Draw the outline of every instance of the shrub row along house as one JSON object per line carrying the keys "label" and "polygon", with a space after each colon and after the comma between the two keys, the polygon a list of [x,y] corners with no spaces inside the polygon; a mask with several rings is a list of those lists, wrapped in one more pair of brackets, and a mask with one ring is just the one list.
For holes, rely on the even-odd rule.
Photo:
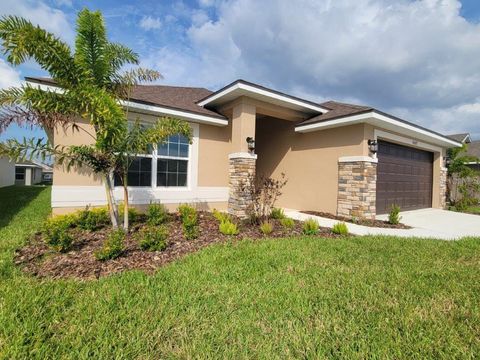
{"label": "shrub row along house", "polygon": [[[322,211],[344,216],[369,217],[388,212],[392,204],[398,204],[404,210],[445,206],[446,171],[444,162],[447,148],[462,145],[458,141],[369,107],[329,101],[321,104],[302,99],[238,79],[215,93],[203,88],[148,85],[136,87],[130,99],[122,104],[129,109],[128,118],[133,121],[138,119],[147,126],[160,116],[171,116],[189,121],[193,130],[193,140],[191,144],[180,136],[172,136],[166,144],[152,147],[147,153],[139,155],[131,165],[128,176],[132,204],[140,206],[159,201],[172,208],[181,203],[196,203],[203,208],[217,208],[244,217],[248,203],[247,196],[242,187],[242,182],[251,173],[277,178],[285,172],[288,181],[278,202],[279,206],[292,209]],[[52,194],[53,213],[64,213],[81,208],[106,204],[104,188],[100,180],[84,169],[75,169],[69,172],[60,167],[55,167]],[[78,125],[87,131],[74,132],[58,129],[50,136],[55,145],[77,145],[91,143],[92,127],[85,121],[79,120]],[[51,80],[42,78],[27,78],[28,83],[45,89],[55,87]],[[121,201],[123,194],[119,187],[115,192],[116,201]]]}

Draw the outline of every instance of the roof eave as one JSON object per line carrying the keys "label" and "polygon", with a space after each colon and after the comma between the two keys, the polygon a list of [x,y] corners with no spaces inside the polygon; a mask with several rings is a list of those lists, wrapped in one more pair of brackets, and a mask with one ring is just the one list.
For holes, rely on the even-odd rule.
{"label": "roof eave", "polygon": [[300,124],[296,126],[295,131],[299,133],[305,133],[361,123],[369,123],[373,125],[423,140],[446,148],[451,147],[458,147],[463,145],[443,135],[413,124],[406,121],[384,113],[377,110],[372,110],[352,115],[345,116],[309,124]]}
{"label": "roof eave", "polygon": [[204,98],[198,101],[197,104],[204,107],[213,107],[221,105],[241,96],[248,96],[262,100],[266,102],[270,102],[290,108],[301,111],[314,114],[322,114],[328,112],[329,109],[310,101],[302,99],[286,94],[252,83],[247,82],[243,80],[237,80]]}

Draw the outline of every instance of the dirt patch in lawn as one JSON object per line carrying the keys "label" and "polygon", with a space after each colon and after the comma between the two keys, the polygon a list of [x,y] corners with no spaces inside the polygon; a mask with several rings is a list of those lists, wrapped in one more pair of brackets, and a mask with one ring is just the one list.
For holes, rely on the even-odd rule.
{"label": "dirt patch in lawn", "polygon": [[408,229],[411,229],[411,227],[407,225],[401,223],[397,224],[390,224],[389,222],[381,220],[375,220],[357,218],[354,222],[352,218],[350,218],[341,216],[337,216],[330,213],[314,211],[300,211],[303,213],[313,215],[344,222],[353,223],[359,225],[371,227],[384,228]]}
{"label": "dirt patch in lawn", "polygon": [[[26,246],[18,250],[15,255],[15,263],[28,273],[38,277],[59,278],[93,279],[128,270],[136,269],[150,273],[162,266],[186,255],[197,251],[211,244],[220,243],[228,241],[237,241],[244,238],[259,239],[266,237],[261,233],[258,225],[244,224],[237,219],[234,220],[239,224],[240,233],[235,236],[227,236],[220,233],[218,229],[218,222],[209,212],[199,212],[199,237],[193,240],[186,240],[183,234],[182,223],[177,215],[172,216],[172,220],[167,223],[169,234],[167,248],[163,251],[148,252],[141,249],[138,244],[137,233],[145,224],[134,224],[125,241],[125,250],[119,258],[101,262],[95,259],[94,253],[101,248],[109,229],[105,228],[94,232],[88,232],[77,229],[72,229],[75,241],[72,249],[64,254],[56,252],[46,245],[41,233],[35,234]],[[267,238],[289,237],[302,235],[302,222],[295,221],[294,227],[290,229],[284,228],[278,220],[271,220],[274,224],[274,230]],[[329,228],[320,228],[318,237],[336,237]]]}

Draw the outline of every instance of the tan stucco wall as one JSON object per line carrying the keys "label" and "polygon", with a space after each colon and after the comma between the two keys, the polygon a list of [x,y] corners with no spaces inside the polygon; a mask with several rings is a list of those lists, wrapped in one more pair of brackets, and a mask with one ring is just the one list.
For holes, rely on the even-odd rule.
{"label": "tan stucco wall", "polygon": [[[55,165],[53,173],[53,185],[72,186],[92,186],[101,185],[100,179],[96,176],[87,168],[72,168],[68,172],[65,166]],[[80,119],[76,122],[80,130],[73,130],[71,127],[65,130],[61,128],[56,129],[54,133],[54,145],[81,145],[94,143],[94,140],[90,134],[95,135],[95,129],[86,120]]]}
{"label": "tan stucco wall", "polygon": [[280,178],[281,172],[285,173],[288,183],[283,189],[283,193],[278,202],[278,206],[303,210],[315,210],[336,213],[337,203],[338,177],[338,158],[344,156],[354,156],[367,155],[366,150],[363,124],[303,134],[295,133],[293,123],[270,118],[265,118],[257,123],[257,174]]}
{"label": "tan stucco wall", "polygon": [[14,185],[15,181],[15,163],[4,157],[0,157],[0,187],[2,187]]}
{"label": "tan stucco wall", "polygon": [[224,187],[228,186],[228,155],[231,151],[232,146],[231,141],[231,122],[229,126],[223,127],[208,125],[200,125],[199,132],[199,145],[198,168],[198,186],[206,187],[210,186],[215,187]]}

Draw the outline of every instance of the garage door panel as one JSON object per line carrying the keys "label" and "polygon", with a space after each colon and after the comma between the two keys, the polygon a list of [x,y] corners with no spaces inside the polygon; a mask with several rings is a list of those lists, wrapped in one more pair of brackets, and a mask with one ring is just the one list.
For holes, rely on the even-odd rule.
{"label": "garage door panel", "polygon": [[378,214],[384,213],[388,212],[393,204],[399,205],[402,210],[408,210],[431,207],[432,193],[433,167],[433,153],[382,141],[379,141],[378,161],[377,170],[377,198],[376,205]]}

